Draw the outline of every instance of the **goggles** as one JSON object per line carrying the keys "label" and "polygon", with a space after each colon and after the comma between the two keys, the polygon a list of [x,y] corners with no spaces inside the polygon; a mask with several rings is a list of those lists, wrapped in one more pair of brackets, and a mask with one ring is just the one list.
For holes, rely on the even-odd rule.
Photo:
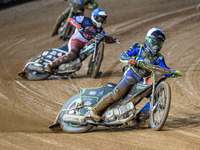
{"label": "goggles", "polygon": [[106,17],[100,16],[96,16],[95,20],[98,22],[99,22],[103,23],[101,24],[106,23]]}
{"label": "goggles", "polygon": [[162,47],[164,43],[164,41],[157,39],[159,40],[153,39],[151,39],[151,43],[152,47],[155,47],[162,48]]}

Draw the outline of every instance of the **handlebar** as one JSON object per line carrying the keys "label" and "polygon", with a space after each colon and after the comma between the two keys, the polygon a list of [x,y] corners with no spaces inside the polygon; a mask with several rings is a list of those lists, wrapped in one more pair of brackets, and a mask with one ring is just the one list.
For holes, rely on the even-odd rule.
{"label": "handlebar", "polygon": [[63,0],[70,3],[73,5],[76,4],[83,4],[81,2],[75,1],[75,2],[72,0]]}
{"label": "handlebar", "polygon": [[[97,33],[93,32],[88,29],[87,30],[86,28],[85,33],[91,35],[93,37],[100,38],[98,39],[106,38],[108,37],[103,34],[99,33]],[[120,44],[120,40],[117,38],[115,38],[114,41],[118,43],[119,44]],[[85,31],[80,31],[83,32]],[[111,37],[110,36],[110,38],[111,38]]]}
{"label": "handlebar", "polygon": [[87,30],[86,28],[85,33],[91,35],[93,37],[97,36],[98,34],[102,36],[103,37],[105,36],[102,34],[93,32],[88,29]]}
{"label": "handlebar", "polygon": [[143,61],[139,61],[137,64],[137,66],[139,66],[147,69],[153,71],[151,72],[156,72],[156,74],[164,75],[165,74],[173,74],[171,73],[176,74],[176,73],[174,70],[170,69],[165,69],[157,65],[154,65]]}

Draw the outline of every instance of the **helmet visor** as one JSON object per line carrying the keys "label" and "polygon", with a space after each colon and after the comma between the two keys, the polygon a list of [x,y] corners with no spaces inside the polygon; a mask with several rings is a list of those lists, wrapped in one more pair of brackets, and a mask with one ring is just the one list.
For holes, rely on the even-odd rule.
{"label": "helmet visor", "polygon": [[104,23],[106,23],[106,17],[100,16],[96,16],[96,18],[95,18],[97,22],[99,22],[103,24]]}
{"label": "helmet visor", "polygon": [[152,47],[156,47],[161,49],[164,43],[164,41],[158,39],[156,40],[157,39],[152,39],[151,43]]}

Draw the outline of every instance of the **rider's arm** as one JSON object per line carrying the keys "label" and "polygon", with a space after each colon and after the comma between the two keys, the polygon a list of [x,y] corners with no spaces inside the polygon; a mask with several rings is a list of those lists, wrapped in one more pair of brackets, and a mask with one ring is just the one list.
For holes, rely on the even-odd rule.
{"label": "rider's arm", "polygon": [[103,34],[105,38],[105,41],[107,44],[116,42],[116,38],[114,37],[108,36],[103,29],[101,32],[101,34]]}
{"label": "rider's arm", "polygon": [[137,43],[133,44],[129,49],[130,50],[128,50],[122,54],[121,53],[120,60],[120,61],[124,63],[128,63],[129,62],[129,58],[130,59],[134,56],[138,55],[139,52],[138,45]]}
{"label": "rider's arm", "polygon": [[[158,60],[156,64],[157,65],[158,65],[163,68],[166,69],[170,69],[170,68],[166,66],[164,59],[165,58],[161,55]],[[164,76],[169,77],[170,77],[174,74],[167,74]],[[175,71],[175,70],[174,69],[174,71]]]}
{"label": "rider's arm", "polygon": [[114,37],[109,36],[105,36],[105,41],[107,44],[116,42],[116,38]]}
{"label": "rider's arm", "polygon": [[84,16],[74,16],[73,18],[69,18],[68,20],[70,24],[71,24],[75,27],[79,29],[81,26],[81,24],[84,18]]}

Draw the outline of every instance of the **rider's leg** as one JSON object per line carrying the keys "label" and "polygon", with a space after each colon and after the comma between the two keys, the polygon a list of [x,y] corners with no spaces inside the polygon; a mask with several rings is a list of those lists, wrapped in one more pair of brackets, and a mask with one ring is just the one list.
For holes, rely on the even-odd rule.
{"label": "rider's leg", "polygon": [[67,54],[60,57],[54,61],[52,62],[47,65],[47,71],[50,72],[51,72],[52,69],[55,68],[64,63],[66,63],[72,60],[75,60],[78,56],[78,52],[77,51],[73,51],[73,50]]}
{"label": "rider's leg", "polygon": [[69,47],[69,53],[60,57],[47,65],[45,69],[46,71],[51,72],[52,69],[55,68],[64,63],[66,63],[70,61],[74,60],[79,56],[79,52],[82,47],[84,46],[85,42],[79,41],[81,40],[71,38],[69,42],[68,49]]}
{"label": "rider's leg", "polygon": [[102,118],[98,115],[101,115],[102,111],[111,104],[119,100],[123,97],[125,96],[132,86],[138,82],[138,81],[133,75],[131,72],[132,72],[132,70],[128,70],[125,74],[124,76],[112,92],[109,93],[103,97],[101,99],[96,105],[90,112],[89,117],[91,117],[94,121],[98,121]]}

